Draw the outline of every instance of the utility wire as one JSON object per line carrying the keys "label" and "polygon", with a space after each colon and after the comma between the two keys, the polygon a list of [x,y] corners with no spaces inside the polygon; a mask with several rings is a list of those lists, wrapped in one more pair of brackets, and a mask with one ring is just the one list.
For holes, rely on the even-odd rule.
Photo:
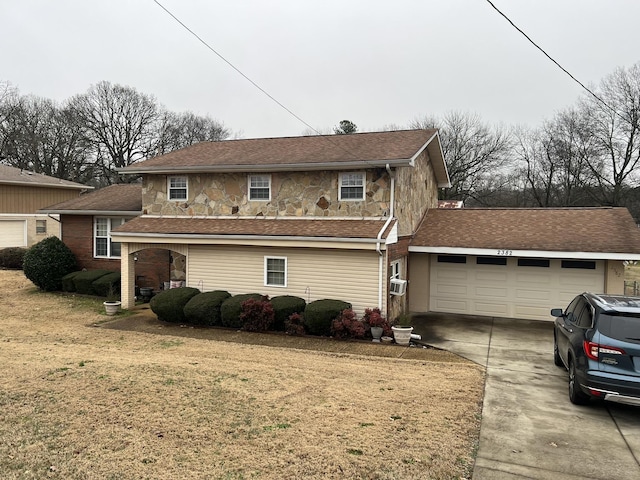
{"label": "utility wire", "polygon": [[322,135],[317,130],[292,111],[261,87],[249,77],[217,51],[204,40],[157,0],[152,0],[193,36],[208,49],[216,55],[255,87],[283,109],[317,134]]}
{"label": "utility wire", "polygon": [[627,120],[595,93],[575,77],[566,69],[535,42],[504,13],[496,7],[491,0],[486,0],[489,5],[505,19],[534,46],[574,81],[598,101],[623,120]]}

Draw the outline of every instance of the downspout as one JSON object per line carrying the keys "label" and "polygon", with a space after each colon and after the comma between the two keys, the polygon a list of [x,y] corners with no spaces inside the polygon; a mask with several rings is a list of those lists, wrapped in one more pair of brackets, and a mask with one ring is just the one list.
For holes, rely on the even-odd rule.
{"label": "downspout", "polygon": [[388,218],[379,232],[377,236],[376,250],[379,255],[379,281],[378,304],[378,308],[382,309],[383,303],[383,281],[384,265],[383,260],[384,256],[381,250],[382,236],[393,219],[394,215],[395,185],[395,178],[394,174],[391,170],[389,164],[387,164],[386,169],[391,179],[390,190],[390,205]]}

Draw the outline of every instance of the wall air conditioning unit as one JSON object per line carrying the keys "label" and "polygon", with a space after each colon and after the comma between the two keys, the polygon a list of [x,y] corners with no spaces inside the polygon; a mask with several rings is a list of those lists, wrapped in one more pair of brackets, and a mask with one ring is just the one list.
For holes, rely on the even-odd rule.
{"label": "wall air conditioning unit", "polygon": [[396,279],[391,279],[390,284],[390,293],[393,295],[401,296],[405,294],[406,292],[407,281],[406,280]]}

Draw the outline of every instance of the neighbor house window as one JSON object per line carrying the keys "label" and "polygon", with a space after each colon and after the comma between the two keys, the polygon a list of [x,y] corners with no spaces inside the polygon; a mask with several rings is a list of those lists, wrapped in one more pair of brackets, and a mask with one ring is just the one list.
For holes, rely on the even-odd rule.
{"label": "neighbor house window", "polygon": [[36,234],[46,234],[47,230],[47,224],[46,220],[36,220]]}
{"label": "neighbor house window", "polygon": [[168,196],[169,200],[173,200],[177,201],[182,200],[187,200],[187,177],[169,177],[168,182]]}
{"label": "neighbor house window", "polygon": [[269,201],[271,197],[271,179],[270,175],[249,175],[249,200],[265,201]]}
{"label": "neighbor house window", "polygon": [[351,173],[341,173],[339,179],[339,200],[364,200],[365,174],[364,172],[353,172]]}
{"label": "neighbor house window", "polygon": [[265,263],[264,281],[266,286],[270,286],[287,287],[287,257],[265,257],[264,261]]}
{"label": "neighbor house window", "polygon": [[94,257],[111,258],[120,258],[121,252],[121,246],[119,242],[113,242],[111,238],[111,231],[117,227],[123,224],[126,220],[123,218],[96,217],[94,221]]}

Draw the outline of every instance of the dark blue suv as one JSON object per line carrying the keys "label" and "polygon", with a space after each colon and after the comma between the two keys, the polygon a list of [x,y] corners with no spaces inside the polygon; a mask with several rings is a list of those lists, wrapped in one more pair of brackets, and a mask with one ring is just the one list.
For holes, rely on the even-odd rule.
{"label": "dark blue suv", "polygon": [[589,293],[584,293],[574,298],[564,312],[560,309],[551,309],[551,315],[556,317],[554,331],[554,363],[559,366],[563,366],[569,371],[569,398],[573,404],[587,404],[591,397],[621,403],[640,406],[640,298],[612,295],[596,295]]}

